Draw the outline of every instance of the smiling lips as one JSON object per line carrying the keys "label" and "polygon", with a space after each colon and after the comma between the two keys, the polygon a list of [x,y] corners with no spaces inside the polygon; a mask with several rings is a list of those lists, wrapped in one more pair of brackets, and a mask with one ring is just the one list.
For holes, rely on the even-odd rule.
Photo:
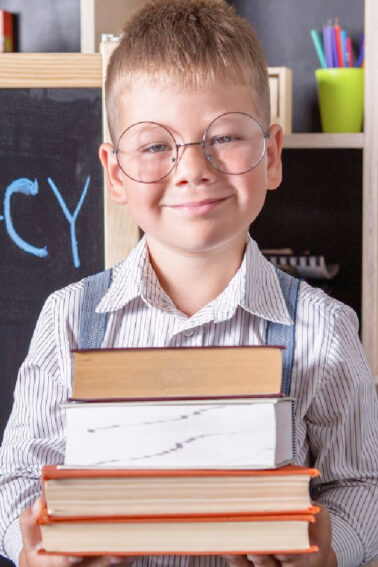
{"label": "smiling lips", "polygon": [[173,205],[168,205],[168,207],[175,210],[184,212],[194,216],[200,216],[209,212],[213,210],[230,198],[229,196],[221,198],[213,199],[208,199],[196,202],[186,202],[181,204]]}

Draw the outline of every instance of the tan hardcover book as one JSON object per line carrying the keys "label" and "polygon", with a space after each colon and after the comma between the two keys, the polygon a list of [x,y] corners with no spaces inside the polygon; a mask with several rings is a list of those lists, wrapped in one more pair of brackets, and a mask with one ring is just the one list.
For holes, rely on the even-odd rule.
{"label": "tan hardcover book", "polygon": [[282,347],[260,346],[240,346],[236,347],[160,348],[101,349],[74,351],[74,372],[73,399],[134,399],[227,396],[262,396],[279,394],[281,389],[282,367]]}
{"label": "tan hardcover book", "polygon": [[277,469],[241,470],[216,470],[196,469],[192,470],[108,469],[70,469],[59,466],[44,466],[42,470],[43,492],[49,518],[88,518],[98,516],[141,516],[231,514],[235,515],[257,513],[306,513],[314,511],[309,493],[309,483],[311,478],[316,476],[320,473],[315,469],[290,465]]}
{"label": "tan hardcover book", "polygon": [[46,515],[40,518],[42,545],[40,552],[45,553],[77,555],[115,555],[198,554],[234,554],[259,553],[269,554],[276,553],[304,553],[318,550],[315,546],[311,546],[309,539],[309,523],[315,521],[312,514],[293,515],[273,515],[225,516],[148,518],[116,518],[81,520],[58,520],[52,521]]}

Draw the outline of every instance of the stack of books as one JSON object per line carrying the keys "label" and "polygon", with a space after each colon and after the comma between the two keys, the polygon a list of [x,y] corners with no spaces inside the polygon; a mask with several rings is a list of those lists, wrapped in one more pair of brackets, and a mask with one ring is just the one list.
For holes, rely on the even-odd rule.
{"label": "stack of books", "polygon": [[309,542],[308,527],[317,510],[310,504],[309,481],[318,471],[290,465],[295,455],[293,399],[281,395],[282,351],[281,347],[210,347],[178,349],[129,349],[78,351],[74,353],[74,376],[73,399],[66,404],[66,457],[64,466],[43,467],[43,487],[46,506],[40,518],[43,552],[85,555],[112,554],[207,554],[285,553],[314,551]]}

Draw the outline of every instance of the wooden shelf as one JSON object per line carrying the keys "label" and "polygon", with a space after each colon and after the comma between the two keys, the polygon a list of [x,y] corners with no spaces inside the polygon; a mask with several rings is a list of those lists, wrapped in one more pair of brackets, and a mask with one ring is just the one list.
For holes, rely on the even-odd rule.
{"label": "wooden shelf", "polygon": [[289,149],[338,149],[353,148],[362,149],[364,146],[364,133],[359,133],[296,133],[284,135],[284,148]]}
{"label": "wooden shelf", "polygon": [[63,53],[0,53],[0,88],[53,88],[66,87],[79,88],[102,87],[102,79],[101,75],[102,67],[101,55],[97,53],[90,54],[61,52]]}

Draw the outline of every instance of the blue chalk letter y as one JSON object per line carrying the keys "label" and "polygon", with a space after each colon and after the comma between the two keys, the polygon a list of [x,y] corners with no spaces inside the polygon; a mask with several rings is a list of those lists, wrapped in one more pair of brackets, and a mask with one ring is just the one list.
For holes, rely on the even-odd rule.
{"label": "blue chalk letter y", "polygon": [[61,194],[53,180],[49,177],[47,180],[56,198],[62,209],[65,216],[69,223],[70,227],[70,232],[72,252],[74,267],[76,268],[80,267],[80,261],[78,252],[78,248],[76,234],[76,228],[75,224],[79,213],[85,199],[89,186],[90,180],[90,176],[88,176],[83,190],[78,203],[73,214],[70,213],[65,203]]}

